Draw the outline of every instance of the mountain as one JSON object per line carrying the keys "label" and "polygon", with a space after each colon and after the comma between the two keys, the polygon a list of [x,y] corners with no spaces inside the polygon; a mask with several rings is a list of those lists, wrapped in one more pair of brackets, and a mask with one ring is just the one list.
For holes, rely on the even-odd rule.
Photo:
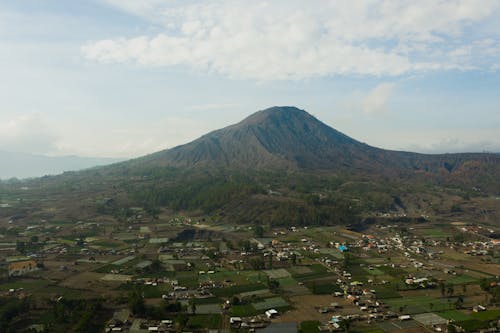
{"label": "mountain", "polygon": [[75,171],[85,169],[92,167],[106,165],[120,161],[119,159],[105,158],[92,158],[73,156],[50,157],[48,156],[23,153],[10,152],[0,151],[0,179],[19,178],[40,177],[46,175],[54,175],[59,174],[65,171]]}
{"label": "mountain", "polygon": [[455,174],[461,178],[483,176],[479,170],[494,171],[498,180],[499,155],[479,153],[430,155],[386,150],[373,147],[355,140],[323,123],[305,111],[294,107],[273,107],[255,113],[237,124],[209,133],[190,143],[144,157],[133,162],[151,166],[168,166],[184,168],[201,168],[280,169],[331,172],[343,171],[370,174],[395,175],[408,177],[419,174],[433,174],[449,178]]}
{"label": "mountain", "polygon": [[[23,183],[23,188],[29,188],[30,202],[35,197],[52,199],[36,201],[36,207],[26,207],[27,217],[49,214],[51,218],[66,219],[98,219],[105,215],[121,221],[129,221],[138,215],[156,218],[160,215],[180,212],[225,223],[267,223],[273,225],[322,225],[355,223],[365,218],[384,216],[410,216],[416,220],[428,215],[450,220],[495,221],[500,217],[497,198],[500,194],[500,155],[479,153],[429,155],[380,149],[353,139],[325,124],[306,112],[294,107],[273,107],[255,113],[239,123],[209,133],[187,144],[128,161],[82,171],[65,173],[58,176],[35,179]],[[14,182],[0,187],[10,197],[21,197],[25,194],[19,185]],[[145,214],[136,214],[138,208]]]}

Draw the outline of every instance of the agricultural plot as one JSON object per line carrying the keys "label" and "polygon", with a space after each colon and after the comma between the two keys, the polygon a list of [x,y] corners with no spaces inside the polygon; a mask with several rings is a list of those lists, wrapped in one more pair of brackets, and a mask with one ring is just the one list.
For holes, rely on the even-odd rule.
{"label": "agricultural plot", "polygon": [[467,275],[460,275],[447,280],[447,283],[450,283],[454,285],[464,284],[473,283],[477,283],[478,281],[477,279]]}
{"label": "agricultural plot", "polygon": [[313,272],[309,267],[305,266],[293,266],[295,267],[288,268],[288,270],[291,274],[295,276],[299,275],[308,274]]}
{"label": "agricultural plot", "polygon": [[204,328],[215,329],[219,328],[222,319],[220,314],[211,314],[207,315],[198,315],[189,317],[189,320],[187,324],[187,327],[194,329]]}
{"label": "agricultural plot", "polygon": [[241,293],[238,295],[242,298],[246,298],[254,296],[260,296],[265,295],[270,293],[270,290],[268,289],[261,289],[263,290],[258,290],[246,292]]}
{"label": "agricultural plot", "polygon": [[231,297],[236,294],[239,294],[245,292],[250,292],[255,290],[259,290],[266,289],[266,285],[259,283],[255,283],[253,284],[237,285],[229,287],[223,288],[214,289],[213,294],[218,297]]}
{"label": "agricultural plot", "polygon": [[453,305],[452,303],[445,302],[431,297],[425,296],[418,296],[414,297],[394,298],[384,300],[390,306],[393,311],[400,312],[404,312],[410,314],[417,314],[421,313],[441,311],[450,310]]}
{"label": "agricultural plot", "polygon": [[499,319],[500,317],[500,310],[488,310],[482,312],[474,313],[470,316],[474,319],[482,321],[492,320]]}
{"label": "agricultural plot", "polygon": [[398,321],[384,322],[379,324],[378,326],[385,332],[389,332],[402,330],[414,328],[420,326],[418,322],[414,320],[409,320],[405,321]]}
{"label": "agricultural plot", "polygon": [[428,326],[442,324],[446,324],[448,320],[434,313],[423,313],[414,316],[414,319],[419,322],[423,325]]}
{"label": "agricultural plot", "polygon": [[272,270],[266,270],[265,272],[270,278],[275,279],[287,278],[291,276],[291,274],[285,269],[274,269]]}
{"label": "agricultural plot", "polygon": [[105,274],[102,278],[101,276],[101,280],[105,281],[120,282],[127,282],[132,280],[132,275],[113,274]]}
{"label": "agricultural plot", "polygon": [[439,312],[438,315],[446,319],[453,320],[456,322],[457,322],[474,319],[472,317],[462,312],[455,310],[451,310],[447,311]]}
{"label": "agricultural plot", "polygon": [[150,244],[164,244],[168,243],[169,239],[170,238],[150,238],[149,241]]}
{"label": "agricultural plot", "polygon": [[244,317],[256,315],[265,311],[258,311],[250,304],[245,304],[243,305],[238,305],[232,306],[230,312],[232,316]]}
{"label": "agricultural plot", "polygon": [[308,281],[310,280],[317,279],[330,276],[330,274],[324,266],[319,264],[315,264],[308,266],[311,272],[310,273],[298,274],[292,274],[292,275],[297,281],[302,282]]}
{"label": "agricultural plot", "polygon": [[267,310],[273,308],[280,308],[289,306],[289,303],[282,298],[280,297],[275,297],[271,298],[268,298],[263,301],[255,303],[252,303],[252,306],[257,310]]}
{"label": "agricultural plot", "polygon": [[280,287],[286,287],[294,285],[298,285],[298,282],[294,279],[291,277],[284,277],[286,278],[282,278],[278,279],[278,281],[280,285]]}
{"label": "agricultural plot", "polygon": [[116,261],[112,262],[112,265],[122,265],[126,263],[135,259],[135,256],[128,256],[126,257],[125,257]]}
{"label": "agricultural plot", "polygon": [[196,313],[199,314],[220,314],[222,311],[221,305],[217,303],[218,304],[204,304],[196,305]]}
{"label": "agricultural plot", "polygon": [[367,268],[365,267],[364,269],[368,275],[374,275],[378,276],[386,274],[384,272],[376,268]]}

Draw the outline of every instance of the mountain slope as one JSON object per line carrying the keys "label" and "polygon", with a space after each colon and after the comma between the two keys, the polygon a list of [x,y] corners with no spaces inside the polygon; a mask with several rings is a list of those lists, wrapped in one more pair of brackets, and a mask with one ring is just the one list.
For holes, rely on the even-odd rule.
{"label": "mountain slope", "polygon": [[[210,133],[190,143],[151,155],[147,158],[150,162],[182,167],[205,166],[227,167],[278,168],[329,169],[338,165],[348,163],[349,155],[359,151],[367,151],[370,147],[350,138],[320,122],[304,111],[291,107],[275,107],[255,113],[239,123]],[[338,158],[343,155],[347,160]]]}
{"label": "mountain slope", "polygon": [[304,111],[293,107],[273,107],[255,113],[239,123],[209,133],[190,143],[153,154],[134,162],[152,166],[171,166],[185,168],[195,168],[199,167],[210,168],[281,169],[280,168],[331,172],[336,171],[359,172],[370,174],[393,174],[409,176],[420,173],[439,174],[446,178],[454,172],[463,176],[477,176],[477,170],[493,168],[498,176],[499,155],[478,153],[429,155],[406,152],[390,151],[373,147],[355,140],[326,125]]}

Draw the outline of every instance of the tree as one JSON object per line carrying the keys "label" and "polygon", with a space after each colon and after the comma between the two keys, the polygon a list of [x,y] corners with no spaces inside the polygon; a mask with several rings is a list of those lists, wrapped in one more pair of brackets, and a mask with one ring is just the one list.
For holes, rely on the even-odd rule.
{"label": "tree", "polygon": [[439,282],[439,286],[441,291],[442,298],[443,297],[445,296],[446,289],[445,288],[445,284],[443,282]]}
{"label": "tree", "polygon": [[449,297],[453,296],[454,292],[454,286],[450,284],[447,287],[447,293]]}
{"label": "tree", "polygon": [[254,235],[259,238],[262,238],[264,234],[264,229],[261,225],[257,225],[256,227],[255,225],[254,231]]}
{"label": "tree", "polygon": [[24,241],[16,241],[16,249],[19,253],[24,254],[26,253],[26,245]]}
{"label": "tree", "polygon": [[133,314],[138,316],[142,316],[146,313],[146,308],[144,300],[142,296],[142,295],[138,289],[134,289],[129,295],[128,304],[129,304],[129,308]]}
{"label": "tree", "polygon": [[191,313],[194,314],[196,313],[196,304],[194,299],[192,298],[190,298],[189,302],[191,310]]}
{"label": "tree", "polygon": [[344,332],[348,333],[351,325],[351,319],[343,319],[339,324],[340,328],[344,329]]}
{"label": "tree", "polygon": [[269,289],[273,292],[275,292],[279,289],[280,285],[280,284],[278,280],[268,278],[268,285]]}

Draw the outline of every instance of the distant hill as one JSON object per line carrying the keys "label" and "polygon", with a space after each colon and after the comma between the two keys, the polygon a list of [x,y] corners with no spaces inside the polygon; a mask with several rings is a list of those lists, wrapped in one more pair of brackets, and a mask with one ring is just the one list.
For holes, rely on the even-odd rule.
{"label": "distant hill", "polygon": [[73,156],[49,157],[49,156],[10,152],[0,151],[0,179],[40,177],[47,175],[56,175],[66,171],[75,171],[97,166],[101,166],[120,161],[119,159],[105,158],[92,158]]}

